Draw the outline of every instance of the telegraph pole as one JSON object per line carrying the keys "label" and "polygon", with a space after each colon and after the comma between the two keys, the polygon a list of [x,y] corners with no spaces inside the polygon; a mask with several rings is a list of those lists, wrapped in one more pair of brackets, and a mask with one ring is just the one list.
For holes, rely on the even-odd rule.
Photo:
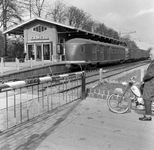
{"label": "telegraph pole", "polygon": [[[7,13],[6,10],[7,12],[6,0],[2,0],[2,4],[3,18],[3,30],[4,32],[7,28],[6,14]],[[8,35],[4,34],[4,56],[7,56],[7,36]]]}
{"label": "telegraph pole", "polygon": [[30,11],[30,19],[32,16],[32,4],[31,0],[29,2],[30,9],[29,7]]}

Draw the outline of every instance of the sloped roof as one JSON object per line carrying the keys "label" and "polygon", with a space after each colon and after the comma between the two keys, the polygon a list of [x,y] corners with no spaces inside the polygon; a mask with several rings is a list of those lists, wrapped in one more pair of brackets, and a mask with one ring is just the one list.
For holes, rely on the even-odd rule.
{"label": "sloped roof", "polygon": [[5,35],[6,33],[11,34],[23,34],[23,28],[28,24],[32,22],[37,20],[45,22],[52,24],[53,24],[67,28],[74,29],[74,27],[69,26],[59,23],[50,21],[40,18],[33,18],[31,19],[30,19],[26,21],[11,28],[6,30],[6,31],[3,32]]}
{"label": "sloped roof", "polygon": [[25,26],[30,23],[36,21],[36,20],[45,22],[47,23],[56,25],[60,27],[65,28],[65,31],[63,32],[57,32],[60,34],[66,33],[70,35],[72,38],[77,37],[88,39],[89,39],[102,42],[113,43],[113,44],[126,46],[126,43],[123,42],[119,40],[115,39],[105,36],[91,32],[81,29],[59,23],[47,20],[40,18],[34,18],[30,19],[9,29],[8,29],[2,33],[7,34],[23,35],[24,29]]}

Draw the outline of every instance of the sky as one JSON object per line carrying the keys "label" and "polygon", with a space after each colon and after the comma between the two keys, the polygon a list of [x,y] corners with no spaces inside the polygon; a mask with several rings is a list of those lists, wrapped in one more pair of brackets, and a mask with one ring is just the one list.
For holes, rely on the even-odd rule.
{"label": "sky", "polygon": [[[115,30],[120,33],[121,33],[121,36],[130,35],[130,39],[136,42],[136,44],[140,47],[138,48],[147,49],[150,47],[154,47],[154,0],[62,0],[65,4],[76,7],[91,15],[92,18],[105,24],[106,26],[111,28]],[[50,4],[51,2],[53,4],[55,0],[50,0]]]}

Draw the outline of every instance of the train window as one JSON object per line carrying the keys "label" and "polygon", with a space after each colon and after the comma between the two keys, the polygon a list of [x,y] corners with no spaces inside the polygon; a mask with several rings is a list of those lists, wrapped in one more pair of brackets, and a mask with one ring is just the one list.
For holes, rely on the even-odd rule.
{"label": "train window", "polygon": [[97,51],[100,51],[100,46],[98,44],[97,49]]}
{"label": "train window", "polygon": [[103,53],[103,48],[104,47],[100,46],[100,53]]}
{"label": "train window", "polygon": [[64,38],[60,38],[59,40],[59,44],[60,43],[64,44],[65,43],[65,39]]}
{"label": "train window", "polygon": [[85,52],[85,47],[83,45],[81,48],[81,52]]}
{"label": "train window", "polygon": [[93,53],[96,53],[96,45],[93,45]]}

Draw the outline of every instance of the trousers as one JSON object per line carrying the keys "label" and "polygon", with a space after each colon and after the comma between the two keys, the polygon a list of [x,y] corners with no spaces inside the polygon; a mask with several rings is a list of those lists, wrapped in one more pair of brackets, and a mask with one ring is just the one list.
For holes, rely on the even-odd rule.
{"label": "trousers", "polygon": [[152,109],[151,111],[152,107],[152,101],[148,100],[144,100],[145,110],[145,115],[152,115]]}

